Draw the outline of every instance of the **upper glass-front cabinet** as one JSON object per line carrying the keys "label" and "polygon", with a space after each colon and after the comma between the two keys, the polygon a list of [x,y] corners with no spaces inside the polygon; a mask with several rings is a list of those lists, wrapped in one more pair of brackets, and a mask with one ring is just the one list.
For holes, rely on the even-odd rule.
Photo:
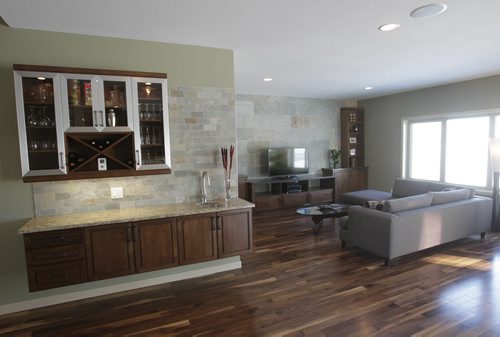
{"label": "upper glass-front cabinet", "polygon": [[34,72],[25,72],[19,71],[14,73],[16,98],[21,160],[22,176],[29,176],[58,175],[66,174],[64,139],[62,129],[60,86],[59,75],[54,73]]}
{"label": "upper glass-front cabinet", "polygon": [[78,132],[115,131],[120,132],[133,130],[133,126],[131,94],[131,77],[80,75],[75,74],[61,74],[62,99],[64,126],[64,131]]}
{"label": "upper glass-front cabinet", "polygon": [[135,155],[136,167],[137,170],[144,170],[163,169],[171,167],[170,150],[170,136],[168,124],[168,99],[167,80],[158,78],[136,78],[132,78],[133,94],[133,103],[136,108],[134,116]]}
{"label": "upper glass-front cabinet", "polygon": [[15,89],[22,171],[23,181],[27,182],[161,174],[171,173],[171,163],[168,103],[167,74],[161,73],[98,69],[72,68],[14,64]]}

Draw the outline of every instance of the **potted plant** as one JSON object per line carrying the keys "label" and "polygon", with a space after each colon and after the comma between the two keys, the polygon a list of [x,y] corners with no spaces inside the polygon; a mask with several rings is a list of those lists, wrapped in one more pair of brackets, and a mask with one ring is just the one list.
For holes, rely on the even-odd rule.
{"label": "potted plant", "polygon": [[330,149],[329,152],[330,164],[331,168],[335,169],[340,167],[340,161],[341,151],[336,149]]}

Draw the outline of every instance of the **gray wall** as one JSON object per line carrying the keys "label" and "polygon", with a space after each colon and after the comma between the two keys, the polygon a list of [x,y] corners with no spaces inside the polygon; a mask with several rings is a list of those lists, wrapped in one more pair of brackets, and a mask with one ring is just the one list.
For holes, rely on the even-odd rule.
{"label": "gray wall", "polygon": [[329,167],[328,154],[328,149],[333,147],[340,148],[340,103],[334,100],[246,95],[236,95],[236,117],[238,152],[238,164],[240,174],[252,177],[267,175],[266,168],[267,159],[265,150],[270,147],[307,147],[309,151],[309,157],[310,173],[320,173],[321,168]]}
{"label": "gray wall", "polygon": [[369,187],[388,191],[393,185],[394,179],[401,176],[402,166],[402,119],[406,117],[424,116],[437,114],[483,110],[496,108],[500,108],[500,75],[490,77],[415,91],[360,101],[359,106],[365,107],[365,125],[366,163],[369,168]]}
{"label": "gray wall", "polygon": [[[35,215],[34,196],[31,183],[23,183],[21,177],[12,64],[27,64],[160,72],[169,74],[170,98],[170,113],[173,154],[173,174],[166,176],[111,179],[96,179],[91,181],[47,183],[35,184],[35,190],[38,204],[43,213],[72,212],[75,204],[82,201],[80,193],[89,189],[96,189],[86,196],[87,205],[97,204],[100,194],[106,201],[106,207],[120,207],[118,203],[111,203],[106,194],[102,195],[97,189],[102,188],[109,194],[108,186],[115,183],[123,186],[128,198],[122,201],[125,205],[151,202],[158,196],[166,196],[164,203],[192,199],[199,191],[198,173],[206,168],[216,175],[221,167],[217,149],[222,144],[235,143],[234,88],[233,51],[227,50],[121,39],[14,29],[0,25],[0,193],[0,305],[39,298],[50,295],[61,295],[98,286],[114,285],[121,282],[149,277],[145,274],[32,293],[28,292],[24,252],[22,238],[16,232],[27,220]],[[55,198],[53,206],[41,205],[44,199],[39,193]],[[58,197],[66,199],[55,202],[56,196],[60,192]],[[138,197],[142,192],[146,197]],[[168,269],[165,274],[174,272]]]}

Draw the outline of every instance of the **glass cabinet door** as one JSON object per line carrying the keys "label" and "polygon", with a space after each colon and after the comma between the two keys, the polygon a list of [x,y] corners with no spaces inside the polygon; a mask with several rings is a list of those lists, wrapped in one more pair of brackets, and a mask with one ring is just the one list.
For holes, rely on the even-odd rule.
{"label": "glass cabinet door", "polygon": [[110,77],[74,74],[64,74],[62,82],[64,121],[66,131],[77,132],[116,131],[114,132],[132,131],[132,121],[130,83],[130,78],[109,76]]}
{"label": "glass cabinet door", "polygon": [[133,131],[132,104],[132,98],[130,85],[131,79],[127,77],[110,77],[102,77],[102,84],[103,100],[101,103],[100,113],[102,118],[100,127],[110,128],[104,131]]}
{"label": "glass cabinet door", "polygon": [[93,76],[79,75],[64,74],[62,78],[62,87],[63,105],[65,129],[76,128],[97,128],[99,119],[97,115],[98,104],[96,99],[97,93],[96,82]]}
{"label": "glass cabinet door", "polygon": [[168,118],[168,103],[167,80],[163,79],[133,78],[133,94],[135,110],[134,111],[134,117],[136,153],[136,167],[138,170],[159,169],[170,168],[171,164],[170,155],[170,140]]}
{"label": "glass cabinet door", "polygon": [[16,102],[18,113],[18,124],[20,139],[22,176],[48,175],[65,174],[66,170],[64,155],[64,142],[63,138],[59,89],[59,78],[57,74],[46,73],[15,72]]}

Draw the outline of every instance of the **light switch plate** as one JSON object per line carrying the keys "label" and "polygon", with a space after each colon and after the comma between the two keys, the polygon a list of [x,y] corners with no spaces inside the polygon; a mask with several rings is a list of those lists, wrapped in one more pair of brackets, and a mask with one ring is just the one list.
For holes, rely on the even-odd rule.
{"label": "light switch plate", "polygon": [[123,188],[121,187],[111,187],[111,199],[120,199],[124,197],[123,194]]}

